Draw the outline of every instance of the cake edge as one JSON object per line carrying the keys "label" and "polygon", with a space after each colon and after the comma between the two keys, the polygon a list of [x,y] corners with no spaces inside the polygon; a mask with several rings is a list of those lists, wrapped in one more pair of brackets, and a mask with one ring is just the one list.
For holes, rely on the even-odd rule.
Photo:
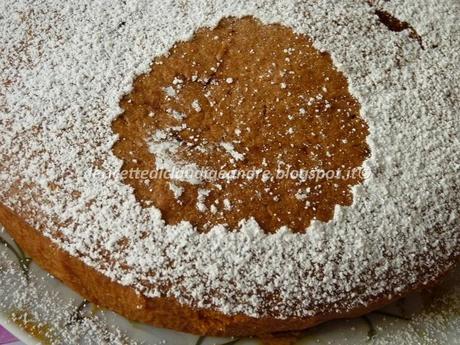
{"label": "cake edge", "polygon": [[62,249],[50,239],[28,224],[10,209],[4,205],[0,203],[0,222],[15,241],[40,267],[78,293],[87,300],[97,305],[113,311],[130,320],[148,324],[155,327],[166,328],[198,335],[215,336],[251,336],[302,330],[312,327],[324,322],[336,319],[357,317],[387,305],[413,292],[435,286],[455,267],[458,257],[453,259],[451,264],[441,270],[439,274],[427,282],[417,282],[404,291],[389,298],[385,296],[377,296],[366,305],[341,312],[336,310],[325,313],[320,313],[310,317],[280,319],[269,317],[254,318],[242,314],[228,315],[218,311],[209,309],[196,309],[190,306],[180,304],[176,299],[169,297],[152,298],[144,296],[133,288],[112,280],[97,270],[83,263],[78,257],[71,255]]}

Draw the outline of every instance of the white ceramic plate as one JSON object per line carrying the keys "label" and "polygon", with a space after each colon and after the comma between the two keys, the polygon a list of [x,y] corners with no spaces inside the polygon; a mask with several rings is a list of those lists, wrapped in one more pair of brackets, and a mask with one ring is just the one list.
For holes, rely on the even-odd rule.
{"label": "white ceramic plate", "polygon": [[[219,345],[224,344],[245,345],[268,344],[267,340],[253,339],[230,339],[203,337],[157,328],[129,321],[119,315],[86,302],[81,297],[45,272],[29,259],[7,234],[0,228],[0,280],[0,323],[26,344],[60,344],[65,345],[82,344],[116,344]],[[301,333],[277,338],[270,343],[288,345],[327,344],[353,345],[368,344],[422,344],[431,345],[460,344],[460,268],[453,272],[443,284],[429,292],[415,294],[379,311],[359,318],[329,322]]]}

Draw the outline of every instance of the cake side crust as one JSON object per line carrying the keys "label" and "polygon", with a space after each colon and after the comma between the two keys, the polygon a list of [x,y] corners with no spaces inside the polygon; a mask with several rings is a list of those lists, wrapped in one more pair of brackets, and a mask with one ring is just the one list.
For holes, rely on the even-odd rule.
{"label": "cake side crust", "polygon": [[390,299],[384,296],[379,296],[365,306],[341,312],[334,311],[304,318],[288,318],[282,320],[270,317],[255,318],[242,315],[227,315],[214,310],[197,309],[178,303],[175,299],[166,297],[154,298],[145,297],[130,286],[124,286],[83,263],[80,259],[61,249],[47,237],[31,226],[4,205],[0,203],[0,222],[23,250],[42,268],[77,292],[84,298],[93,303],[112,310],[131,320],[146,323],[156,327],[168,328],[176,330],[200,335],[223,336],[248,336],[290,331],[303,330],[333,319],[356,317],[362,315],[391,303],[413,291],[434,286],[449,272],[449,268],[426,284],[419,283],[399,295],[395,295]]}

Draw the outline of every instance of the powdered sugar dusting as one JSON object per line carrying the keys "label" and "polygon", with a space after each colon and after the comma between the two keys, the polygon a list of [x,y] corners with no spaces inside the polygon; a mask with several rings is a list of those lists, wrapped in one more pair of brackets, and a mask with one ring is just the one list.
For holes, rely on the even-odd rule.
{"label": "powdered sugar dusting", "polygon": [[244,154],[237,151],[236,150],[233,144],[228,142],[223,142],[222,141],[221,146],[227,153],[227,154],[231,156],[231,162],[237,161],[244,160]]}
{"label": "powdered sugar dusting", "polygon": [[[310,1],[164,1],[90,2],[65,3],[50,0],[30,5],[28,1],[2,2],[0,6],[0,78],[0,199],[67,251],[108,276],[149,296],[173,296],[183,303],[197,307],[214,308],[228,314],[242,313],[253,316],[270,315],[281,318],[313,315],[321,312],[364,305],[380,294],[391,296],[439,274],[459,252],[458,156],[460,119],[458,115],[459,73],[455,63],[459,58],[458,3],[431,1],[382,2],[385,9],[411,23],[423,40],[425,50],[405,32],[395,33],[380,24],[373,8],[365,2],[346,0],[336,4],[326,0]],[[230,231],[223,226],[217,226],[206,234],[200,234],[189,224],[165,225],[157,208],[141,208],[131,191],[116,174],[122,165],[110,151],[117,138],[111,131],[111,121],[120,113],[119,98],[130,90],[134,77],[149,70],[154,57],[164,54],[176,41],[188,39],[198,27],[216,25],[220,18],[230,16],[252,15],[268,23],[279,22],[313,38],[316,46],[331,53],[335,63],[348,77],[352,91],[362,105],[362,113],[370,128],[369,144],[373,155],[365,164],[372,174],[363,185],[354,189],[354,204],[348,208],[337,208],[333,221],[326,224],[315,222],[305,234],[293,234],[284,228],[272,235],[265,234],[253,219],[241,221],[239,231]],[[126,265],[106,265],[102,255],[104,250]],[[121,238],[129,239],[123,249],[116,245]],[[63,235],[62,240],[52,235],[57,231]]]}
{"label": "powdered sugar dusting", "polygon": [[[85,312],[78,307],[79,298],[75,296],[71,297],[60,287],[48,277],[35,274],[29,274],[29,279],[25,279],[22,272],[17,266],[17,262],[8,257],[5,249],[0,248],[0,277],[3,282],[9,282],[0,286],[0,310],[3,316],[9,316],[8,322],[13,322],[25,328],[36,337],[28,343],[36,343],[40,338],[40,343],[57,345],[58,344],[88,344],[92,343],[122,345],[139,345],[144,343],[135,341],[129,338],[127,334],[114,325],[108,326],[104,316],[92,314],[91,312]],[[160,340],[156,345],[165,344]],[[0,227],[0,233],[4,230]]]}

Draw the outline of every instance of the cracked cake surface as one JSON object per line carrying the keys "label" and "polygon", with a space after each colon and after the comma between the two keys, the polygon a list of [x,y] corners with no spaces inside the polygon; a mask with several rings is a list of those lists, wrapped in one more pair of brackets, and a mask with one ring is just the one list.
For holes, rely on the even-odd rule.
{"label": "cracked cake surface", "polygon": [[[171,299],[196,310],[213,310],[236,322],[238,316],[283,320],[311,318],[334,312],[336,316],[389,299],[431,282],[452,266],[459,253],[459,127],[459,4],[454,1],[337,1],[207,1],[129,1],[64,3],[50,0],[31,4],[27,1],[3,1],[0,8],[0,203],[61,250],[109,280],[152,300]],[[129,183],[122,172],[129,160],[118,151],[123,135],[117,124],[132,106],[129,101],[145,104],[136,93],[136,83],[143,83],[140,77],[155,73],[155,61],[174,56],[174,49],[193,38],[196,33],[222,29],[223,18],[254,18],[255,25],[286,30],[285,36],[310,37],[309,49],[330,55],[329,67],[345,80],[354,111],[367,127],[358,140],[361,154],[355,163],[369,173],[351,186],[347,201],[331,203],[327,217],[290,224],[287,215],[280,222],[246,212],[229,219],[214,218],[205,232],[198,229],[207,223],[197,215],[212,214],[208,190],[189,183],[184,190],[193,190],[193,216],[183,220],[177,213],[164,217],[169,208]],[[199,129],[192,116],[207,111],[204,99],[189,98],[186,109],[164,108],[159,115],[175,125],[182,122]],[[214,156],[240,164],[245,148],[223,140]],[[167,203],[176,203],[185,186],[167,181],[159,188],[168,195]],[[155,154],[166,133],[150,133],[149,154]],[[238,76],[222,75],[220,93],[238,85]],[[159,83],[158,97],[175,96],[178,90]],[[279,92],[289,92],[290,83],[279,79]],[[146,145],[142,131],[138,131],[140,145]],[[283,195],[293,197],[291,189]]]}

